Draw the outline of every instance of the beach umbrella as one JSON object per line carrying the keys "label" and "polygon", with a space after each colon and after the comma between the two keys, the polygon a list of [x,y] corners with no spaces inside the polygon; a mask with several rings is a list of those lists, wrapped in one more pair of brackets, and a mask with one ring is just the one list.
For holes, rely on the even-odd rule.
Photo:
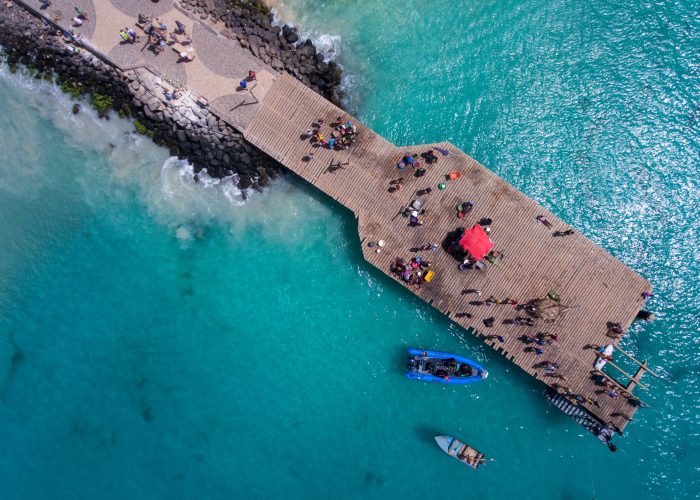
{"label": "beach umbrella", "polygon": [[483,259],[492,249],[494,245],[490,239],[488,234],[480,225],[476,224],[472,228],[465,230],[463,235],[458,243],[463,250],[471,255],[474,259],[479,260]]}

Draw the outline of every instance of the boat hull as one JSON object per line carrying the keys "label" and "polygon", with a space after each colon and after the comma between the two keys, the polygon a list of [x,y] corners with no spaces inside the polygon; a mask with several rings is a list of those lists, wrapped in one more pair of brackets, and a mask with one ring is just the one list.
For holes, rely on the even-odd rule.
{"label": "boat hull", "polygon": [[[434,438],[439,447],[447,454],[453,458],[477,470],[483,461],[483,454],[466,444],[451,436],[439,435]],[[466,454],[467,458],[464,458]]]}
{"label": "boat hull", "polygon": [[441,360],[454,359],[460,363],[471,367],[476,373],[475,375],[466,377],[452,377],[444,378],[425,372],[420,372],[412,371],[405,373],[405,377],[412,379],[421,380],[429,382],[437,382],[447,384],[457,384],[461,385],[474,383],[483,380],[488,377],[488,372],[479,364],[465,357],[450,353],[420,349],[411,348],[406,351],[411,357],[424,356],[428,358]]}

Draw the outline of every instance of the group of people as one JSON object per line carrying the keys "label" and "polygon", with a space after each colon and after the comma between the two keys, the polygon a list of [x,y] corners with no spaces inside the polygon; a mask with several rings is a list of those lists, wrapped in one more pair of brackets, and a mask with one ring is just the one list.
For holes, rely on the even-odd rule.
{"label": "group of people", "polygon": [[439,364],[434,364],[430,360],[426,364],[426,371],[431,374],[445,380],[449,380],[450,376],[457,377],[469,377],[474,375],[474,371],[471,366],[464,363],[459,363],[455,358],[450,358]]}
{"label": "group of people", "polygon": [[409,261],[397,256],[391,267],[391,272],[395,274],[406,283],[410,285],[420,287],[425,281],[425,275],[429,270],[431,266],[431,263],[420,256],[415,256]]}
{"label": "group of people", "polygon": [[326,137],[323,132],[324,119],[320,118],[313,123],[311,128],[306,131],[306,137],[310,139],[313,144],[333,150],[344,150],[355,144],[358,135],[356,127],[351,120],[344,121],[343,116],[338,116],[334,122],[330,124],[331,130],[329,137]]}
{"label": "group of people", "polygon": [[[192,43],[191,37],[187,35],[185,25],[179,21],[175,21],[176,28],[169,32],[167,26],[162,21],[157,18],[154,19],[139,13],[139,23],[144,25],[144,31],[148,37],[148,44],[156,55],[160,54],[167,47],[175,43],[179,43],[184,46]],[[194,56],[184,50],[179,53],[179,58],[178,62],[185,62],[193,60]],[[184,38],[180,39],[181,35]]]}
{"label": "group of people", "polygon": [[[553,345],[558,342],[558,335],[555,333],[539,332],[535,335],[528,335],[526,334],[521,336],[520,340],[527,345],[526,350],[529,352],[533,352],[538,356],[544,354],[544,347]],[[528,326],[534,326],[534,319],[530,317],[527,317],[522,320],[530,320],[525,324]]]}
{"label": "group of people", "polygon": [[139,38],[135,30],[128,27],[124,27],[119,33],[122,42],[126,42],[132,44],[136,43]]}
{"label": "group of people", "polygon": [[598,392],[601,394],[605,394],[612,398],[622,397],[625,398],[630,406],[637,407],[644,407],[648,406],[638,398],[627,391],[619,388],[616,384],[612,382],[607,378],[601,370],[593,370],[591,373],[591,379],[601,388]]}
{"label": "group of people", "polygon": [[[408,261],[398,256],[391,265],[391,272],[407,284],[419,286],[424,282],[423,277],[430,264],[423,261],[419,255]],[[483,301],[471,301],[470,304],[491,306],[505,304],[512,305],[528,314],[505,320],[504,324],[528,327],[534,326],[536,322],[534,315],[537,311],[535,306],[530,304],[520,304],[516,301],[508,298],[501,300],[491,296]],[[529,333],[518,338],[526,344],[526,350],[540,356],[544,354],[547,347],[557,344],[559,340],[557,333],[539,332],[533,335]],[[425,173],[422,163],[429,165],[437,161],[439,157],[430,150],[417,155],[414,153],[406,154],[397,162],[396,167],[402,171],[408,167],[413,168],[415,177],[419,177]],[[606,395],[611,398],[624,397],[632,407],[645,406],[642,401],[611,383],[601,374],[595,377],[596,383],[602,385]],[[553,387],[573,403],[601,408],[601,404],[593,397],[575,392],[565,386],[555,383]],[[447,250],[454,252],[460,261],[458,268],[463,271],[477,267],[483,268],[483,262],[478,262],[468,254],[460,255],[458,244],[459,236]],[[559,365],[555,362],[547,360],[539,363],[535,366],[544,370],[544,376],[563,382],[568,381],[567,377],[559,371]],[[464,217],[474,209],[473,201],[466,201],[457,205],[458,216]],[[625,333],[618,323],[608,323],[608,336],[617,336]],[[404,177],[399,178],[390,182],[389,192],[399,192],[403,189]],[[416,210],[411,208],[403,210],[403,215],[412,215],[411,225],[421,225]],[[503,256],[499,251],[492,251],[484,260],[497,265]],[[492,220],[488,218],[482,218],[479,223],[486,233],[490,233]],[[543,215],[537,215],[536,220],[550,230],[554,225]],[[562,237],[576,234],[572,229],[554,231],[554,236]],[[495,323],[495,317],[490,317],[483,320],[485,327],[492,327]],[[506,340],[500,334],[488,337],[497,338],[502,344]],[[481,290],[468,289],[462,293],[473,292],[481,295]],[[609,358],[603,352],[596,353],[605,359]],[[435,375],[439,376],[448,374],[436,371]],[[620,414],[622,418],[629,419],[628,415]],[[413,250],[427,250],[427,246]],[[464,316],[473,317],[465,312]]]}
{"label": "group of people", "polygon": [[558,393],[562,395],[568,399],[574,404],[581,403],[589,404],[597,407],[601,407],[599,403],[593,399],[587,396],[581,394],[575,393],[569,388],[556,383],[552,384],[552,388]]}
{"label": "group of people", "polygon": [[75,6],[76,16],[72,17],[72,22],[74,27],[78,27],[82,26],[84,22],[89,21],[89,18],[86,12],[79,6]]}
{"label": "group of people", "polygon": [[[399,170],[402,170],[408,167],[414,168],[414,177],[423,177],[427,172],[425,168],[421,166],[421,162],[417,160],[418,155],[414,153],[410,153],[404,155],[396,165]],[[437,160],[437,158],[431,150],[419,154],[424,158],[426,162],[430,164]]]}
{"label": "group of people", "polygon": [[166,88],[164,88],[163,93],[164,91],[164,96],[168,102],[169,101],[176,100],[182,96],[182,91],[176,88],[171,91],[170,91]]}

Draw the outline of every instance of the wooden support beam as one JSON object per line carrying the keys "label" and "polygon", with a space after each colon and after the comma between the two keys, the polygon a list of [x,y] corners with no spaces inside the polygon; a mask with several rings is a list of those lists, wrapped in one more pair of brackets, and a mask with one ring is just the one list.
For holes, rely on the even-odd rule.
{"label": "wooden support beam", "polygon": [[643,374],[646,367],[646,361],[644,364],[640,365],[632,380],[628,383],[627,387],[627,391],[631,393],[635,386],[640,383],[639,380]]}
{"label": "wooden support beam", "polygon": [[607,361],[607,364],[609,364],[615,368],[630,379],[630,380],[634,380],[639,386],[648,391],[650,391],[648,387],[633,376],[628,373],[611,361]]}
{"label": "wooden support beam", "polygon": [[662,378],[661,377],[650,369],[649,370],[648,365],[646,361],[642,362],[640,362],[635,358],[625,351],[620,348],[616,345],[614,345],[615,350],[616,349],[624,355],[641,366],[644,366],[644,370],[648,372],[652,375],[658,378]]}

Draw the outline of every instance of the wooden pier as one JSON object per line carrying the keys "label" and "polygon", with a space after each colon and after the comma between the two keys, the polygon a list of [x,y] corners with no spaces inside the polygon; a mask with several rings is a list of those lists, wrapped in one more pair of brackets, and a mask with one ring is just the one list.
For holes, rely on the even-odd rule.
{"label": "wooden pier", "polygon": [[[597,353],[589,346],[613,344],[607,323],[618,323],[626,330],[644,303],[642,292],[651,290],[650,283],[579,233],[554,238],[553,231],[569,229],[564,222],[449,143],[401,147],[393,145],[291,77],[282,74],[269,89],[254,119],[243,129],[246,139],[355,213],[364,258],[380,270],[396,279],[389,269],[396,256],[408,259],[418,254],[430,261],[436,277],[419,288],[396,281],[476,335],[531,375],[547,384],[589,398],[597,403],[580,405],[605,423],[610,422],[622,430],[628,421],[619,415],[631,416],[636,409],[622,396],[612,398],[590,378]],[[476,224],[481,218],[492,218],[490,237],[503,257],[498,266],[488,263],[485,270],[458,271],[458,262],[440,247],[437,251],[410,251],[432,243],[441,244],[449,232]],[[532,328],[503,323],[519,315],[513,305],[472,305],[491,296],[501,300],[507,297],[522,303],[544,296],[554,289],[564,304],[571,306],[553,323],[536,322]],[[324,134],[340,114],[359,128],[357,144],[341,152],[314,146],[299,137],[319,118],[324,119]],[[438,162],[428,166],[425,176],[416,179],[410,166],[401,171],[395,166],[406,153],[419,154],[436,146],[452,153],[448,156],[438,155]],[[544,354],[538,355],[518,338],[540,332],[557,333],[558,343],[543,347]],[[425,208],[424,225],[412,227],[399,213],[419,197]],[[544,359],[558,364],[565,381],[547,376],[540,364]],[[474,209],[464,218],[457,218],[457,205],[466,201],[474,202]],[[403,176],[405,185],[399,192],[389,193],[390,181]],[[640,384],[638,375],[629,386],[609,378],[621,392]],[[554,225],[550,230],[535,219],[542,214]],[[445,180],[452,170],[462,173],[458,180]],[[432,193],[418,197],[417,191],[431,186]],[[484,318],[496,318],[493,327],[485,327]],[[481,290],[481,295],[462,293],[465,289]],[[380,253],[372,244],[384,240]],[[444,190],[437,189],[440,182],[447,184]],[[315,156],[309,161],[308,154],[313,151]]]}
{"label": "wooden pier", "polygon": [[[591,378],[597,353],[591,346],[617,343],[609,335],[608,323],[616,323],[627,329],[644,303],[642,293],[651,291],[649,282],[580,234],[554,238],[553,231],[569,229],[561,220],[449,143],[396,147],[293,78],[266,67],[228,39],[210,35],[216,28],[177,10],[171,0],[160,0],[160,18],[171,24],[181,18],[193,36],[198,59],[184,67],[172,65],[173,54],[144,60],[143,51],[119,45],[118,30],[135,21],[136,11],[126,13],[107,0],[89,0],[95,12],[93,34],[84,47],[122,69],[135,68],[162,76],[172,68],[179,68],[189,90],[208,99],[209,110],[243,132],[247,140],[352,211],[358,219],[358,229],[364,258],[382,272],[395,278],[389,270],[396,256],[409,259],[419,253],[430,262],[436,277],[419,288],[396,281],[484,341],[528,373],[553,388],[570,395],[579,395],[579,401],[571,400],[600,420],[623,430],[636,408],[623,396],[612,397]],[[503,257],[498,265],[487,263],[484,270],[458,271],[458,262],[442,249],[418,252],[414,249],[441,242],[458,227],[470,227],[483,218],[492,218],[490,237]],[[553,289],[567,309],[552,323],[537,320],[533,326],[517,326],[507,322],[521,314],[512,304],[475,305],[492,296],[500,300],[507,298],[523,303],[546,296]],[[318,118],[324,119],[323,133],[330,135],[329,124],[342,115],[359,129],[357,143],[342,152],[314,146],[302,136]],[[426,175],[416,179],[410,166],[401,171],[395,166],[406,153],[419,154],[436,146],[451,153],[428,166]],[[544,332],[558,335],[558,343],[542,347],[541,356],[518,338]],[[425,209],[424,225],[412,227],[400,212],[419,197]],[[607,374],[602,375],[623,394],[642,384],[639,379],[648,368],[644,362],[633,376],[622,371],[631,381],[625,385]],[[251,68],[257,70],[259,82],[252,95],[233,91]],[[565,381],[547,375],[541,365],[544,360],[558,364]],[[457,218],[457,205],[466,201],[474,202],[474,208],[465,218]],[[41,16],[39,0],[14,0]],[[74,4],[66,0],[55,0],[69,21]],[[390,181],[403,176],[403,190],[390,193]],[[550,230],[535,219],[542,214],[554,225]],[[460,179],[445,180],[447,173],[460,171]],[[418,197],[416,191],[431,187],[432,193]],[[481,296],[462,292],[466,289],[481,290]],[[487,327],[483,320],[493,317],[493,326]],[[373,244],[381,240],[386,244],[381,248]],[[437,188],[444,181],[447,189]]]}

